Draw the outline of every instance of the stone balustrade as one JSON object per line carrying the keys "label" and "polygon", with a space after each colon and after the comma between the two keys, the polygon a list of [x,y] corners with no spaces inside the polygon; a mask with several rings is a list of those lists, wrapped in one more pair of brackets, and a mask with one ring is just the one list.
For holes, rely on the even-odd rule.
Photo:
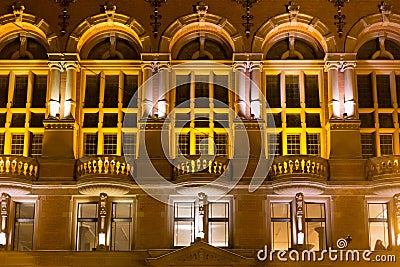
{"label": "stone balustrade", "polygon": [[214,176],[220,176],[225,172],[228,167],[229,162],[227,158],[218,156],[214,158],[213,156],[208,157],[208,156],[200,158],[195,159],[195,158],[191,156],[184,160],[178,160],[174,162],[173,173],[175,178],[183,175],[194,174],[208,174]]}
{"label": "stone balustrade", "polygon": [[124,156],[120,156],[110,155],[111,156],[104,155],[99,156],[85,157],[77,160],[76,173],[78,178],[83,176],[90,175],[98,175],[102,176],[106,175],[115,176],[130,176],[133,171],[133,166],[132,166],[126,162]]}
{"label": "stone balustrade", "polygon": [[39,171],[39,164],[35,159],[22,156],[4,155],[0,157],[0,176],[12,176],[18,178],[22,178],[30,180],[37,179]]}
{"label": "stone balustrade", "polygon": [[299,177],[310,177],[319,179],[323,180],[327,180],[329,175],[329,165],[327,160],[317,156],[301,155],[289,155],[283,156],[275,157],[274,161],[270,169],[269,175],[273,181],[282,177],[292,176]]}
{"label": "stone balustrade", "polygon": [[371,180],[375,180],[393,177],[400,177],[400,170],[399,165],[400,159],[400,155],[394,155],[390,156],[383,156],[379,157],[371,158],[367,161],[366,167],[366,171],[368,179]]}

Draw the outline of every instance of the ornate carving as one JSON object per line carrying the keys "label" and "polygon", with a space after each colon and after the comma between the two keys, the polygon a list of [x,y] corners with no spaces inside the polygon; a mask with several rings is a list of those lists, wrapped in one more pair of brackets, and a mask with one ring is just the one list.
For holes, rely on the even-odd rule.
{"label": "ornate carving", "polygon": [[1,208],[0,213],[1,218],[0,225],[0,246],[6,246],[7,244],[7,228],[9,213],[10,201],[10,197],[7,193],[2,193],[1,196],[0,201],[1,199],[0,208]]}
{"label": "ornate carving", "polygon": [[245,33],[247,38],[249,38],[250,34],[250,28],[254,25],[251,21],[254,19],[253,15],[251,15],[251,11],[250,10],[254,4],[260,1],[261,0],[232,0],[242,5],[246,10],[246,14],[242,16],[242,20],[246,21],[241,25],[245,27]]}
{"label": "ornate carving", "polygon": [[300,7],[297,2],[298,1],[290,1],[288,5],[286,5],[287,11],[289,14],[289,18],[290,22],[296,22],[297,20],[297,15],[299,12]]}
{"label": "ornate carving", "polygon": [[62,20],[62,21],[57,24],[61,27],[61,28],[60,32],[62,36],[66,34],[67,30],[66,29],[69,24],[68,21],[70,17],[71,16],[67,14],[68,12],[68,8],[71,3],[74,3],[78,0],[55,0],[55,2],[60,4],[61,8],[63,9],[62,14],[57,17]]}
{"label": "ornate carving", "polygon": [[301,193],[297,193],[295,197],[296,207],[296,223],[297,241],[298,245],[300,245],[304,244],[304,224],[305,220],[304,215],[304,197],[303,193],[299,192]]}
{"label": "ornate carving", "polygon": [[23,13],[25,9],[24,5],[22,5],[21,1],[17,1],[12,5],[13,11],[13,13],[15,17],[15,22],[22,22]]}
{"label": "ornate carving", "polygon": [[16,176],[20,176],[24,178],[29,178],[30,180],[33,178],[37,178],[39,166],[35,159],[19,156],[2,156],[0,159],[0,176],[7,175]]}
{"label": "ornate carving", "polygon": [[181,161],[174,164],[174,174],[175,178],[179,177],[179,176],[187,174],[200,173],[207,173],[213,175],[221,175],[227,170],[228,166],[228,160],[225,158],[219,157],[214,159],[202,159]]}
{"label": "ornate carving", "polygon": [[380,11],[382,15],[382,21],[385,22],[389,20],[389,16],[390,16],[392,10],[392,6],[385,0],[386,1],[382,1],[378,6]]}
{"label": "ornate carving", "polygon": [[395,231],[396,235],[396,245],[399,246],[400,244],[400,193],[394,196],[394,205],[396,221]]}
{"label": "ornate carving", "polygon": [[108,1],[103,5],[104,14],[105,13],[107,17],[107,21],[109,22],[113,22],[114,20],[114,16],[116,9],[116,5],[113,4]]}
{"label": "ornate carving", "polygon": [[389,176],[398,176],[399,173],[400,175],[400,170],[399,165],[400,157],[398,156],[384,156],[380,157],[370,158],[367,163],[367,174],[369,179],[375,180],[380,178],[381,177],[383,178]]}
{"label": "ornate carving", "polygon": [[151,7],[153,7],[153,13],[155,14],[150,15],[150,19],[154,21],[150,23],[153,27],[153,34],[154,38],[157,38],[158,34],[158,30],[161,25],[162,24],[158,21],[163,17],[158,13],[158,8],[162,7],[160,6],[168,0],[144,0],[149,3],[150,3]]}
{"label": "ornate carving", "polygon": [[221,260],[217,255],[211,254],[206,250],[202,248],[201,248],[196,251],[190,253],[185,257],[184,257],[183,261],[188,261],[193,262],[191,261],[200,262],[220,262]]}
{"label": "ornate carving", "polygon": [[342,13],[342,8],[346,2],[349,2],[349,0],[327,0],[330,2],[334,3],[334,6],[337,7],[337,14],[333,16],[336,21],[334,24],[336,25],[338,30],[337,30],[339,38],[341,38],[343,34],[343,29],[345,24],[344,19],[347,17],[343,14]]}
{"label": "ornate carving", "polygon": [[130,176],[130,172],[133,172],[133,168],[130,164],[126,163],[124,157],[114,156],[101,156],[97,157],[90,157],[82,158],[78,160],[76,169],[78,177],[86,175],[98,174],[121,175],[126,176]]}
{"label": "ornate carving", "polygon": [[206,21],[205,20],[205,16],[208,10],[208,6],[203,2],[197,2],[197,5],[194,6],[194,12],[197,13],[199,21],[202,22]]}

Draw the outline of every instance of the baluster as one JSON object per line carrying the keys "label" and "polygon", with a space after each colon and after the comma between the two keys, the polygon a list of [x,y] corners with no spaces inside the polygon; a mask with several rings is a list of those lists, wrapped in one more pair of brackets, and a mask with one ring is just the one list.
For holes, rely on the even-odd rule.
{"label": "baluster", "polygon": [[304,173],[305,171],[305,162],[303,158],[300,162],[297,158],[295,162],[296,167],[296,171],[297,170],[300,172]]}
{"label": "baluster", "polygon": [[29,167],[29,175],[32,176],[33,176],[33,172],[34,166],[31,164]]}
{"label": "baluster", "polygon": [[190,161],[191,165],[191,172],[194,173],[195,171],[195,161],[193,160]]}
{"label": "baluster", "polygon": [[92,161],[93,173],[96,173],[98,169],[97,168],[97,161],[95,160]]}
{"label": "baluster", "polygon": [[9,173],[11,171],[10,168],[11,163],[10,162],[10,161],[8,156],[6,159],[6,173]]}
{"label": "baluster", "polygon": [[108,158],[109,157],[105,157],[104,164],[104,173],[106,173],[106,175],[109,171],[109,163],[110,165]]}
{"label": "baluster", "polygon": [[98,161],[98,172],[99,174],[102,173],[103,169],[103,160],[102,162],[101,157]]}
{"label": "baluster", "polygon": [[190,161],[187,161],[186,164],[186,173],[190,173]]}
{"label": "baluster", "polygon": [[204,170],[206,170],[207,166],[207,160],[205,159],[203,159],[202,168]]}
{"label": "baluster", "polygon": [[27,175],[27,171],[29,166],[28,163],[25,162],[23,166],[23,172],[25,176]]}
{"label": "baluster", "polygon": [[11,162],[11,172],[14,174],[16,174],[17,168],[17,163],[15,159]]}
{"label": "baluster", "polygon": [[283,165],[284,174],[286,174],[288,170],[288,165],[287,167],[288,163],[285,161],[284,160]]}
{"label": "baluster", "polygon": [[120,168],[121,164],[120,161],[117,161],[116,164],[116,174],[118,175],[120,172]]}
{"label": "baluster", "polygon": [[1,156],[0,165],[0,173],[4,173],[4,161],[2,157]]}
{"label": "baluster", "polygon": [[288,163],[288,171],[291,175],[294,171],[294,168],[293,170],[294,165],[292,160],[289,160]]}
{"label": "baluster", "polygon": [[38,174],[38,166],[35,166],[34,169],[34,174],[36,178]]}
{"label": "baluster", "polygon": [[196,162],[197,171],[201,171],[201,162],[199,158]]}
{"label": "baluster", "polygon": [[279,175],[282,175],[284,173],[284,169],[283,171],[284,167],[284,165],[283,167],[281,162],[279,162],[278,165]]}
{"label": "baluster", "polygon": [[111,173],[113,174],[115,170],[115,160],[113,160],[115,159],[111,160],[110,165],[111,169]]}
{"label": "baluster", "polygon": [[208,164],[209,166],[209,172],[211,175],[212,171],[212,162],[210,159]]}

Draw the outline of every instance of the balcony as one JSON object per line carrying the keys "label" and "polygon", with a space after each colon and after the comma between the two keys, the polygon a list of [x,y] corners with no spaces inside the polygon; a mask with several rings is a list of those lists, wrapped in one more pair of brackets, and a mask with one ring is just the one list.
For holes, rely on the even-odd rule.
{"label": "balcony", "polygon": [[135,167],[125,161],[125,157],[112,155],[102,155],[100,156],[85,157],[77,160],[76,165],[76,176],[78,189],[81,194],[95,194],[106,193],[109,195],[122,195],[128,193],[133,182],[132,175]]}
{"label": "balcony", "polygon": [[[2,191],[11,194],[9,195],[18,194],[27,194],[31,192],[31,187],[33,181],[37,180],[39,171],[39,165],[36,159],[27,157],[11,155],[4,155],[0,157],[0,186]],[[8,179],[1,179],[6,178]]]}
{"label": "balcony", "polygon": [[372,181],[373,189],[376,194],[388,195],[392,195],[400,191],[400,169],[399,167],[400,155],[393,155],[389,156],[384,156],[367,159],[369,160],[366,163],[366,172],[368,180]]}
{"label": "balcony", "polygon": [[273,183],[274,192],[278,194],[294,194],[300,192],[311,195],[320,194],[324,191],[326,183],[329,177],[329,165],[327,160],[317,156],[301,155],[290,155],[284,156],[276,157],[270,169],[269,176]]}
{"label": "balcony", "polygon": [[174,162],[173,173],[173,181],[182,182],[191,179],[196,178],[196,182],[200,180],[209,181],[216,179],[222,175],[227,176],[228,174],[224,172],[228,169],[229,163],[229,159],[225,157],[219,156],[202,156],[201,159],[197,156],[188,156],[183,160],[177,160]]}

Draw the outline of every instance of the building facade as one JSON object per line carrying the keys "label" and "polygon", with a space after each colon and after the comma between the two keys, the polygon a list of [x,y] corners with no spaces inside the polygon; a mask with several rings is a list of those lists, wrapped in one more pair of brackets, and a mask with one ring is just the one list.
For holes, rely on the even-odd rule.
{"label": "building facade", "polygon": [[397,266],[400,256],[400,150],[399,127],[400,77],[400,3],[396,1],[359,0],[245,1],[220,0],[216,1],[145,0],[104,2],[89,0],[37,0],[33,1],[6,1],[0,7],[0,179],[1,209],[0,232],[0,262],[5,266],[306,266],[313,264],[324,266]]}

